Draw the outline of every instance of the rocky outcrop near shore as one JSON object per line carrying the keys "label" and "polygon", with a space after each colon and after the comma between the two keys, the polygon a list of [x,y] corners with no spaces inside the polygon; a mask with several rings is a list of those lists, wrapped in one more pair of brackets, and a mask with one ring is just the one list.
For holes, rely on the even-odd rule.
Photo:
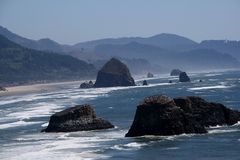
{"label": "rocky outcrop near shore", "polygon": [[93,109],[90,105],[84,104],[86,105],[78,105],[56,113],[51,116],[50,119],[48,127],[45,129],[41,131],[46,132],[67,132],[80,131],[95,130],[113,128],[114,126],[108,121],[101,118],[96,117],[96,115]]}
{"label": "rocky outcrop near shore", "polygon": [[98,73],[96,81],[94,85],[94,87],[98,88],[101,87],[106,87],[125,86],[135,86],[135,83],[127,66],[124,64],[119,60],[115,58],[113,58],[107,62]]}
{"label": "rocky outcrop near shore", "polygon": [[145,99],[137,108],[132,126],[131,127],[125,137],[132,137],[148,135],[159,135],[163,136],[170,135],[176,135],[185,133],[188,134],[193,133],[198,134],[207,133],[206,127],[218,125],[231,125],[237,123],[240,119],[240,112],[226,108],[223,104],[208,102],[203,99],[199,97],[193,97],[177,98],[173,99],[164,95],[159,95],[157,96],[152,96]]}
{"label": "rocky outcrop near shore", "polygon": [[83,82],[80,86],[79,88],[83,88],[84,89],[89,88],[93,88],[94,85],[92,81],[88,81],[90,82]]}
{"label": "rocky outcrop near shore", "polygon": [[240,121],[240,112],[238,111],[232,110],[219,103],[209,102],[200,97],[192,96],[188,96],[190,97],[176,98],[175,97],[174,101],[185,113],[193,115],[194,118],[202,125],[206,127],[220,125],[232,125]]}
{"label": "rocky outcrop near shore", "polygon": [[189,77],[186,72],[181,72],[179,76],[179,82],[190,82],[191,81]]}
{"label": "rocky outcrop near shore", "polygon": [[152,73],[148,72],[147,77],[148,78],[153,78],[154,76]]}

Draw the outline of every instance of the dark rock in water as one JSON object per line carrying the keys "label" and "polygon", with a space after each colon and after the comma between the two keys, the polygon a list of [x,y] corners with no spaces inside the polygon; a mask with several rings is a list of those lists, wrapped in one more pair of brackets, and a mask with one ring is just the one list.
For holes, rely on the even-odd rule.
{"label": "dark rock in water", "polygon": [[186,73],[187,72],[181,72],[179,76],[179,81],[182,82],[190,82],[190,79]]}
{"label": "dark rock in water", "polygon": [[178,106],[187,113],[191,114],[198,122],[207,127],[211,126],[222,125],[232,125],[236,123],[240,120],[240,112],[238,111],[232,110],[219,103],[216,103],[208,102],[203,99],[199,97],[189,96],[191,97],[179,98],[175,98],[174,100],[177,106]]}
{"label": "dark rock in water", "polygon": [[199,80],[199,82],[202,82],[202,80]]}
{"label": "dark rock in water", "polygon": [[80,85],[80,88],[93,88],[94,85],[92,81],[87,82],[89,83],[85,82]]}
{"label": "dark rock in water", "polygon": [[232,125],[236,123],[240,120],[240,112],[226,108],[223,104],[215,103],[208,102],[203,99],[199,97],[194,97],[178,98],[172,99],[168,97],[163,95],[159,95],[146,98],[143,103],[138,106],[133,123],[130,129],[126,135],[128,137],[133,137],[147,135],[175,135],[185,133],[201,133],[207,133],[206,127],[218,125]]}
{"label": "dark rock in water", "polygon": [[151,73],[149,72],[148,71],[147,78],[151,78],[155,76]]}
{"label": "dark rock in water", "polygon": [[148,85],[147,81],[145,79],[143,82],[143,85]]}
{"label": "dark rock in water", "polygon": [[172,80],[169,80],[169,83],[172,83]]}
{"label": "dark rock in water", "polygon": [[98,73],[96,81],[94,85],[94,87],[105,87],[124,86],[135,86],[135,84],[134,80],[131,75],[129,70],[125,64],[124,64],[119,60],[115,58],[113,58],[107,62]]}
{"label": "dark rock in water", "polygon": [[0,91],[7,91],[7,89],[3,87],[0,86]]}
{"label": "dark rock in water", "polygon": [[161,95],[159,96],[154,96],[146,98],[143,103],[138,106],[133,123],[130,129],[126,135],[126,137],[133,137],[147,135],[175,135],[185,133],[207,133],[206,129],[201,124],[197,122],[191,114],[186,114],[180,107],[176,106],[174,100],[166,96]]}
{"label": "dark rock in water", "polygon": [[77,105],[77,106],[58,112],[52,115],[50,118],[49,124],[47,128],[42,131],[49,132],[67,132],[80,131],[93,130],[104,129],[113,128],[114,126],[108,121],[101,118],[97,118],[95,113],[91,106],[89,105]]}
{"label": "dark rock in water", "polygon": [[170,74],[170,76],[179,76],[182,71],[178,69],[173,69]]}

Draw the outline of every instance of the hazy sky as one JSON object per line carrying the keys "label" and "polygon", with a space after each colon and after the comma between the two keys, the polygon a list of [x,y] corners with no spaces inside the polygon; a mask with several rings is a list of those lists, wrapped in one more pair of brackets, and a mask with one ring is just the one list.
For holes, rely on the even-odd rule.
{"label": "hazy sky", "polygon": [[146,37],[161,33],[172,33],[188,37],[196,41],[200,41],[206,39],[229,39],[240,40],[240,0],[0,0],[0,25],[1,25],[18,34],[31,39],[38,39],[48,37],[60,43],[73,44],[78,42],[102,38],[114,37],[137,36],[141,36]]}

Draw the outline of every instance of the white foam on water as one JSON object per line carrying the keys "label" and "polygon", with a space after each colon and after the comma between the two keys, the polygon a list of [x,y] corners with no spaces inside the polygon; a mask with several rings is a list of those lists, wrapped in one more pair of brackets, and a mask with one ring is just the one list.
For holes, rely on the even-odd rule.
{"label": "white foam on water", "polygon": [[201,90],[217,89],[224,89],[229,88],[232,86],[218,85],[214,85],[216,86],[211,86],[199,87],[189,88],[188,90],[192,91]]}
{"label": "white foam on water", "polygon": [[220,73],[207,73],[209,74],[205,74],[205,77],[218,76],[223,74]]}
{"label": "white foam on water", "polygon": [[226,127],[226,125],[217,125],[215,126],[210,126],[207,128],[214,129],[219,128]]}
{"label": "white foam on water", "polygon": [[4,129],[16,127],[25,126],[30,125],[44,123],[42,121],[32,122],[28,122],[20,120],[20,121],[8,123],[2,124],[0,124],[0,129]]}
{"label": "white foam on water", "polygon": [[44,127],[47,127],[49,124],[49,122],[45,123],[40,126]]}
{"label": "white foam on water", "polygon": [[46,97],[41,95],[33,94],[30,95],[18,96],[5,97],[2,99],[0,99],[0,105],[3,105],[15,103],[24,101],[27,102],[36,100],[45,99]]}
{"label": "white foam on water", "polygon": [[132,143],[125,144],[115,145],[109,148],[116,150],[137,150],[143,147],[144,146],[149,145],[146,143],[142,143],[134,142],[130,142]]}
{"label": "white foam on water", "polygon": [[41,117],[48,116],[58,111],[64,107],[64,106],[59,105],[51,103],[41,102],[42,103],[37,103],[32,106],[34,107],[27,107],[20,111],[18,111],[11,113],[10,113],[6,116],[9,117],[16,119],[29,119],[35,117]]}
{"label": "white foam on water", "polygon": [[213,134],[226,133],[237,132],[240,130],[236,129],[216,129],[214,130],[209,130],[208,132],[209,134]]}
{"label": "white foam on water", "polygon": [[239,121],[235,124],[231,126],[240,126],[240,121]]}
{"label": "white foam on water", "polygon": [[114,139],[103,137],[104,133],[100,134],[100,136],[98,132],[86,131],[81,132],[63,133],[40,133],[29,135],[24,135],[15,139],[18,141],[10,144],[6,144],[0,153],[1,159],[44,159],[42,160],[49,159],[56,159],[60,160],[71,159],[99,159],[108,158],[110,157],[96,152],[101,151],[102,147],[101,143],[104,142],[111,141]]}

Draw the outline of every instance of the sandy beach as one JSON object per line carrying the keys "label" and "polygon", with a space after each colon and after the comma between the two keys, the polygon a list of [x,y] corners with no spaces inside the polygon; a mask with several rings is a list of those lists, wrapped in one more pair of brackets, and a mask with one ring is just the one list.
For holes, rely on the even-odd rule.
{"label": "sandy beach", "polygon": [[77,88],[83,81],[71,81],[69,82],[60,82],[52,83],[40,84],[26,85],[20,86],[6,87],[7,91],[0,91],[0,97],[5,96],[21,95],[22,94],[34,93],[49,92],[58,90],[63,89],[65,85],[76,85]]}

